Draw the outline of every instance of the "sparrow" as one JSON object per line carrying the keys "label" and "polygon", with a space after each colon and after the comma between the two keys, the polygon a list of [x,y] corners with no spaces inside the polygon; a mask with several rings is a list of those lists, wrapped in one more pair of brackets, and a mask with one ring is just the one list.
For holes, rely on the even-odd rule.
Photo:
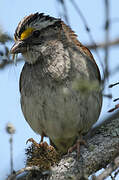
{"label": "sparrow", "polygon": [[65,153],[79,140],[81,136],[85,135],[91,128],[98,119],[99,117],[102,105],[102,100],[101,81],[99,69],[89,49],[82,45],[80,41],[78,41],[76,35],[69,26],[64,23],[61,19],[48,16],[38,12],[25,17],[19,22],[14,35],[15,43],[9,52],[14,55],[20,53],[23,55],[25,62],[20,77],[20,83],[21,106],[24,117],[32,129],[37,133],[41,135],[41,143],[44,137],[49,137],[51,144],[55,146],[58,151]]}

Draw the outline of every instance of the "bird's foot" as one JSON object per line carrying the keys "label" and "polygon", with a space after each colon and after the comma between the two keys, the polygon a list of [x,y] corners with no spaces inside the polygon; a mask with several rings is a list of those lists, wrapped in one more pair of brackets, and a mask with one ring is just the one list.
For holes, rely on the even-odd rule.
{"label": "bird's foot", "polygon": [[40,144],[36,142],[33,138],[29,138],[26,143],[27,145],[28,142],[32,142],[32,143],[35,147],[39,148],[43,147],[41,148],[47,148],[49,145],[48,146],[47,142],[40,141]]}
{"label": "bird's foot", "polygon": [[28,166],[38,166],[41,171],[46,171],[50,169],[52,164],[53,165],[57,163],[58,161],[59,163],[60,158],[60,154],[58,154],[58,153],[53,146],[47,144],[47,142],[43,142],[41,138],[41,140],[40,144],[36,142],[33,138],[31,138],[27,140],[27,143],[30,142],[33,144],[29,146],[26,150],[27,159],[26,164]]}
{"label": "bird's foot", "polygon": [[86,142],[84,142],[86,141],[82,139],[78,139],[76,143],[71,147],[68,149],[68,153],[70,153],[74,151],[76,148],[77,150],[77,156],[81,155],[80,154],[80,145],[84,145],[87,146]]}

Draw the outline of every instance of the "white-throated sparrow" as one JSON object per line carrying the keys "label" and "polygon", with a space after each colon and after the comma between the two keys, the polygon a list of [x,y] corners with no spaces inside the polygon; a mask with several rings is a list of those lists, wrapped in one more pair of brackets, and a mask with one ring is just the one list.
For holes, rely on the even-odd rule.
{"label": "white-throated sparrow", "polygon": [[88,131],[97,120],[101,111],[102,101],[102,97],[100,87],[100,73],[93,57],[89,50],[80,43],[72,30],[60,19],[55,18],[45,15],[42,13],[35,13],[23,18],[18,25],[14,35],[15,39],[15,43],[11,49],[12,54],[22,53],[25,59],[25,64],[22,70],[20,80],[21,106],[25,118],[33,130],[42,136],[48,136],[57,149],[64,153],[71,147],[79,136],[88,132]]}

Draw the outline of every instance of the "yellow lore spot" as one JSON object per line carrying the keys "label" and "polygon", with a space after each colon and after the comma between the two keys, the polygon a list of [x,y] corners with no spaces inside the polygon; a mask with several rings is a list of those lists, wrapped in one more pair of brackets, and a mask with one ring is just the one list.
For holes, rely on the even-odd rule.
{"label": "yellow lore spot", "polygon": [[20,39],[23,40],[30,36],[34,29],[35,28],[28,27],[30,28],[28,28],[24,31],[22,33]]}

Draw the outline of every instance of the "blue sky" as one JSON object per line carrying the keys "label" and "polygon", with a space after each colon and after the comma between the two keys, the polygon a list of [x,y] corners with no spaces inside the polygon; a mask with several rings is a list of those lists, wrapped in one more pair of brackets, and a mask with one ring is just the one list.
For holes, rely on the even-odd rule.
{"label": "blue sky", "polygon": [[[15,170],[21,168],[25,164],[23,164],[25,157],[24,153],[24,149],[27,147],[25,143],[28,138],[33,137],[36,141],[40,141],[40,136],[35,134],[26,122],[22,114],[20,106],[19,83],[19,77],[23,64],[22,62],[16,66],[9,66],[3,70],[0,70],[0,148],[1,146],[0,158],[2,161],[2,167],[0,167],[0,174],[5,177],[5,174],[9,174],[10,167],[9,166],[10,153],[9,150],[9,135],[5,132],[5,127],[8,122],[12,122],[16,129],[16,132],[14,136],[14,166]],[[4,31],[9,33],[13,36],[16,27],[19,21],[25,16],[38,11],[43,12],[52,16],[58,17],[59,10],[55,0],[43,0],[45,1],[33,0],[22,0],[18,1],[14,0],[9,1],[7,0],[1,0],[0,13],[0,23],[1,27]],[[104,41],[104,6],[103,4],[104,0],[89,0],[91,1],[83,0],[75,0],[82,11],[87,21],[92,33],[95,42],[99,42]],[[68,0],[66,0],[68,7],[68,13],[71,27],[78,35],[79,40],[83,43],[91,43],[90,39],[86,31],[83,23],[79,16]],[[113,38],[119,37],[119,12],[118,14],[119,0],[110,0],[111,7],[110,10],[110,16],[111,20],[118,18],[118,21],[112,21],[111,25],[110,34],[110,39],[115,39]],[[110,70],[112,70],[119,65],[119,51],[118,46],[116,47],[110,48],[109,60]],[[105,98],[103,105],[103,110],[100,117],[101,120],[108,115],[107,111],[111,107],[115,105],[106,99]],[[109,83],[113,83],[119,81],[119,71],[110,78],[106,85],[108,88]],[[119,92],[118,87],[114,87],[112,92],[115,98],[119,96]],[[101,49],[99,52],[102,63],[104,60],[104,53]],[[99,60],[94,51],[92,52],[101,70],[101,68]],[[106,88],[107,93],[111,91]]]}

